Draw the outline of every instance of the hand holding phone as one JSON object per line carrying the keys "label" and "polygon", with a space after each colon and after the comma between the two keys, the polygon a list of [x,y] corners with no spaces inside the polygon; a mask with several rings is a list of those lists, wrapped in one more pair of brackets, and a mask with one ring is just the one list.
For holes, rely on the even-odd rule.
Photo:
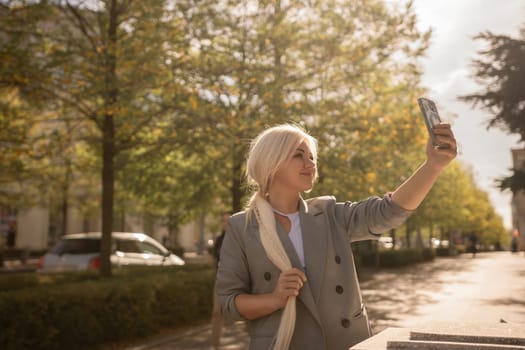
{"label": "hand holding phone", "polygon": [[417,99],[419,106],[424,118],[427,129],[433,145],[435,147],[442,148],[440,147],[444,147],[438,143],[434,134],[433,129],[434,126],[441,123],[441,119],[435,103],[431,100],[427,98],[421,97]]}

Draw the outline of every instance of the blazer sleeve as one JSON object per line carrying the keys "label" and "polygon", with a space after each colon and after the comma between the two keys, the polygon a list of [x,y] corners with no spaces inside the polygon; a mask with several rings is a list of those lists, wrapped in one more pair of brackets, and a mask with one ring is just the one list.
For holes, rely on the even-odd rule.
{"label": "blazer sleeve", "polygon": [[391,197],[391,193],[388,193],[382,198],[375,196],[369,198],[358,202],[343,202],[335,204],[335,217],[338,225],[349,237],[351,242],[370,239],[377,239],[383,233],[393,228],[396,228],[403,224],[405,221],[414,211],[405,209],[396,204]]}
{"label": "blazer sleeve", "polygon": [[242,235],[245,215],[239,215],[231,217],[228,221],[228,224],[221,248],[216,280],[216,288],[218,301],[220,306],[221,312],[225,319],[234,321],[246,319],[238,312],[235,303],[235,297],[240,294],[244,294],[249,293],[250,287],[250,275],[248,269],[245,249]]}

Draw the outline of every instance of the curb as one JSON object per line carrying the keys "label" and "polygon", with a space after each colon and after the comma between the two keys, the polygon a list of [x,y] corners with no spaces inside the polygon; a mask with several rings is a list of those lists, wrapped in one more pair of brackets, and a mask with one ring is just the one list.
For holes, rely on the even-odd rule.
{"label": "curb", "polygon": [[172,342],[176,341],[182,338],[192,336],[192,335],[204,332],[212,327],[209,325],[205,325],[201,326],[198,326],[183,332],[172,335],[164,336],[161,338],[152,340],[145,344],[134,346],[128,347],[123,350],[146,350],[150,348]]}

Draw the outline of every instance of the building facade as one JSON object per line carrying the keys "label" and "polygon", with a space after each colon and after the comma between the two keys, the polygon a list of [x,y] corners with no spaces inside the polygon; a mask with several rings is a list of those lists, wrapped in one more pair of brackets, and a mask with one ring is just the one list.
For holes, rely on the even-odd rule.
{"label": "building facade", "polygon": [[[31,207],[33,208],[15,210],[8,208],[0,208],[0,249],[8,247],[8,233],[11,227],[16,227],[13,248],[32,251],[46,251],[62,234],[48,208],[40,207]],[[146,233],[169,248],[176,246],[180,247],[187,252],[204,252],[204,246],[209,239],[213,238],[213,234],[207,232],[206,227],[207,223],[203,220],[195,221],[183,225],[175,232],[169,232],[168,227],[157,222],[146,224],[143,219],[127,215],[122,220],[121,227],[114,231],[137,232]],[[67,217],[66,234],[97,231],[101,231],[101,222],[97,219],[87,219],[74,208],[69,208]]]}

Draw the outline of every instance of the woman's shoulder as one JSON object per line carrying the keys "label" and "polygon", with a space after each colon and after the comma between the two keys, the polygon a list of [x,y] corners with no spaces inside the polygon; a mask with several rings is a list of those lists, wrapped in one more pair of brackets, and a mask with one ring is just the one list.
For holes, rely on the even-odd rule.
{"label": "woman's shoulder", "polygon": [[231,216],[228,220],[230,222],[236,222],[241,220],[245,220],[247,215],[247,211],[245,210],[241,211],[240,211],[233,214]]}
{"label": "woman's shoulder", "polygon": [[233,214],[228,220],[229,225],[234,228],[239,229],[244,228],[251,223],[251,216],[248,211],[244,210]]}
{"label": "woman's shoulder", "polygon": [[333,196],[328,195],[324,196],[321,196],[308,199],[305,202],[308,208],[308,212],[309,212],[314,215],[318,212],[322,212],[334,206],[336,202],[336,198]]}

